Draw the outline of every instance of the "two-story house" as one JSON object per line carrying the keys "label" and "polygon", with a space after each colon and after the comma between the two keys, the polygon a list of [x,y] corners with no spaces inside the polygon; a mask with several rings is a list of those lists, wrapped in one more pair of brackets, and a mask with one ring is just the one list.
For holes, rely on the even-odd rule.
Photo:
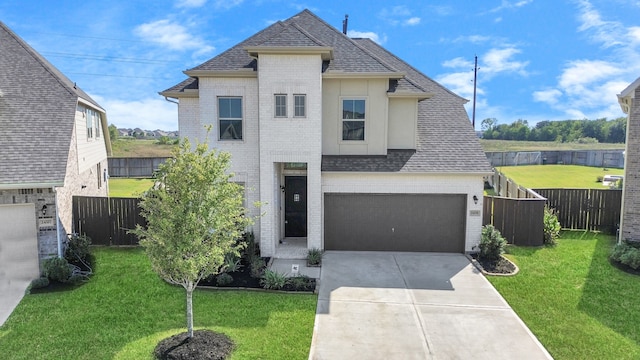
{"label": "two-story house", "polygon": [[231,153],[234,180],[245,185],[247,207],[255,201],[263,203],[260,209],[252,209],[254,216],[263,213],[254,229],[263,255],[276,257],[280,246],[302,240],[304,249],[461,252],[470,251],[479,242],[482,223],[483,177],[492,172],[464,109],[465,100],[440,85],[371,40],[350,38],[305,9],[291,18],[275,23],[215,57],[185,72],[189,78],[159,94],[179,100],[179,134]]}
{"label": "two-story house", "polygon": [[640,78],[638,78],[620,93],[616,96],[623,112],[628,115],[626,127],[625,171],[624,176],[623,185],[619,240],[632,241],[640,242],[640,100]]}
{"label": "two-story house", "polygon": [[53,256],[62,256],[64,242],[68,233],[72,233],[72,195],[107,196],[107,153],[110,148],[105,110],[89,96],[0,21],[0,287],[22,280],[26,288],[29,280],[39,275],[39,261]]}

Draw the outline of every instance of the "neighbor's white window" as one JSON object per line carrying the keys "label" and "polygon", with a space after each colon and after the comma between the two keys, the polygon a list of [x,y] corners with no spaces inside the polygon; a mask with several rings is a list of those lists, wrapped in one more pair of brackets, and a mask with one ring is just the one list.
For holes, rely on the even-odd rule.
{"label": "neighbor's white window", "polygon": [[275,97],[275,117],[287,117],[287,95],[285,94],[276,94]]}
{"label": "neighbor's white window", "polygon": [[243,140],[242,125],[243,118],[242,103],[242,97],[219,97],[218,100],[219,135],[219,140]]}
{"label": "neighbor's white window", "polygon": [[306,117],[306,95],[302,94],[294,94],[294,116],[297,117]]}
{"label": "neighbor's white window", "polygon": [[361,141],[365,139],[366,101],[363,99],[342,99],[342,140],[359,140]]}

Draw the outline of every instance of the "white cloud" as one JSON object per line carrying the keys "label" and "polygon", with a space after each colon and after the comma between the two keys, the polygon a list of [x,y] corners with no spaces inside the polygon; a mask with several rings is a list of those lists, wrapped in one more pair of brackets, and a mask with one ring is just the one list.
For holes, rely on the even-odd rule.
{"label": "white cloud", "polygon": [[412,17],[408,19],[404,22],[404,24],[409,26],[418,25],[421,21],[422,20],[418,17]]}
{"label": "white cloud", "polygon": [[179,8],[195,8],[203,6],[206,2],[208,0],[178,0],[175,6]]}
{"label": "white cloud", "polygon": [[467,67],[471,69],[473,69],[474,65],[472,61],[465,59],[461,57],[459,57],[446,61],[442,63],[442,66],[452,68],[463,68]]}
{"label": "white cloud", "polygon": [[140,25],[133,30],[135,34],[145,40],[165,46],[172,50],[177,50],[181,51],[188,50],[197,50],[197,54],[204,54],[212,52],[214,49],[212,46],[206,45],[202,39],[189,33],[185,27],[179,24],[171,22],[170,20],[165,19]]}
{"label": "white cloud", "polygon": [[558,104],[558,98],[562,97],[562,92],[557,89],[546,89],[548,90],[535,91],[533,94],[534,101],[547,103],[553,105]]}
{"label": "white cloud", "polygon": [[605,61],[597,60],[578,60],[570,62],[563,72],[559,79],[559,86],[570,93],[578,93],[583,90],[585,86],[601,80],[607,79],[620,73],[620,69],[613,64]]}
{"label": "white cloud", "polygon": [[347,36],[353,38],[368,38],[375,42],[379,44],[383,44],[385,43],[387,39],[386,35],[382,36],[382,37],[377,34],[378,33],[372,32],[366,32],[355,30],[348,30],[347,32]]}
{"label": "white cloud", "polygon": [[515,2],[511,2],[506,0],[502,0],[501,4],[497,7],[490,10],[489,12],[497,12],[501,11],[505,9],[514,9],[522,7],[532,2],[534,0],[523,0]]}
{"label": "white cloud", "polygon": [[[437,77],[436,80],[443,85],[455,93],[463,97],[468,99],[472,98],[473,94],[473,71],[468,71],[466,72],[460,72],[445,74]],[[477,90],[477,94],[484,94],[484,90],[478,86]]]}
{"label": "white cloud", "polygon": [[513,56],[522,52],[520,50],[514,47],[508,47],[504,48],[494,48],[489,50],[486,54],[481,57],[482,61],[481,67],[485,73],[487,73],[491,75],[508,72],[512,72],[524,76],[528,75],[528,73],[525,69],[529,62],[527,61],[519,61],[513,60]]}
{"label": "white cloud", "polygon": [[215,0],[214,2],[214,6],[216,9],[220,9],[227,10],[240,5],[245,1],[243,0]]}
{"label": "white cloud", "polygon": [[104,107],[107,113],[108,122],[115,125],[119,128],[134,128],[138,127],[144,130],[154,130],[158,129],[165,130],[178,130],[178,125],[177,104],[171,103],[161,98],[146,98],[132,101],[116,99],[104,98],[92,95],[92,97]]}
{"label": "white cloud", "polygon": [[624,40],[619,37],[623,36],[626,32],[624,27],[621,23],[613,21],[607,21],[603,20],[599,12],[594,8],[590,2],[586,0],[579,1],[579,13],[578,17],[581,23],[581,24],[577,30],[589,32],[593,41],[601,43],[605,48],[624,44]]}
{"label": "white cloud", "polygon": [[411,26],[420,24],[421,18],[413,15],[411,10],[403,5],[388,8],[384,8],[380,11],[378,15],[381,19],[390,24],[394,26],[399,25]]}

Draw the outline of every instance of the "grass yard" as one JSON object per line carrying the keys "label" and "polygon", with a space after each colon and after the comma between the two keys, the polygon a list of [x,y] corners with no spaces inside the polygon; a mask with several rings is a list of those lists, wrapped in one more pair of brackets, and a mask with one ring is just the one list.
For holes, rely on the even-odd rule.
{"label": "grass yard", "polygon": [[585,144],[570,142],[566,143],[543,141],[526,141],[504,140],[492,140],[480,139],[480,142],[485,152],[525,151],[545,151],[568,150],[600,150],[621,149],[625,149],[625,144],[623,143],[616,144],[610,143],[605,143]]}
{"label": "grass yard", "polygon": [[114,197],[139,197],[143,192],[147,190],[153,186],[153,179],[127,178],[109,178],[109,196]]}
{"label": "grass yard", "polygon": [[519,185],[529,188],[584,188],[607,189],[607,187],[596,181],[597,177],[609,174],[614,175],[623,175],[625,170],[621,169],[608,168],[605,172],[604,168],[573,165],[525,165],[523,166],[512,166],[498,167],[497,169],[513,180]]}
{"label": "grass yard", "polygon": [[488,277],[492,283],[549,351],[555,359],[640,359],[640,333],[637,328],[640,323],[640,309],[637,305],[640,294],[640,276],[626,274],[609,264],[608,257],[615,237],[592,233],[564,231],[557,247],[535,248],[510,247],[507,256],[521,268],[519,274],[512,277]]}
{"label": "grass yard", "polygon": [[[9,319],[0,329],[0,341],[1,357],[7,359],[152,359],[151,353],[158,340],[186,330],[184,289],[164,283],[151,269],[150,263],[141,249],[96,248],[95,253],[97,260],[95,276],[86,284],[74,290],[26,295]],[[197,290],[194,294],[194,323],[196,328],[205,328],[223,332],[237,343],[231,359],[307,359],[312,335],[317,299],[315,295],[269,293],[249,291],[223,291]]]}
{"label": "grass yard", "polygon": [[125,138],[119,138],[112,142],[112,152],[114,157],[167,157],[171,156],[171,150],[177,146],[175,145],[165,145],[157,143],[157,140],[156,140]]}

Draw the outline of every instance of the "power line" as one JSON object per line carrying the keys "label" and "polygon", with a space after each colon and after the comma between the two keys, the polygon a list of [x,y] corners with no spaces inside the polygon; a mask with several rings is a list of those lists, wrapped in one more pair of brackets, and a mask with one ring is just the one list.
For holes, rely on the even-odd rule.
{"label": "power line", "polygon": [[111,56],[101,55],[92,55],[78,54],[55,52],[47,52],[45,51],[40,53],[52,57],[57,57],[78,59],[91,60],[103,61],[118,62],[133,63],[148,64],[162,64],[177,63],[177,61],[170,61],[150,59],[132,58],[123,58]]}
{"label": "power line", "polygon": [[107,38],[103,37],[81,36],[83,35],[62,34],[58,33],[38,32],[32,32],[36,34],[50,35],[57,36],[70,37],[100,40],[118,41],[125,42],[144,43],[148,43],[148,41],[139,40],[123,39]]}
{"label": "power line", "polygon": [[161,78],[153,77],[134,76],[124,75],[103,74],[89,73],[68,72],[65,72],[65,74],[81,75],[92,76],[113,77],[126,78],[130,78],[151,79],[158,80]]}

